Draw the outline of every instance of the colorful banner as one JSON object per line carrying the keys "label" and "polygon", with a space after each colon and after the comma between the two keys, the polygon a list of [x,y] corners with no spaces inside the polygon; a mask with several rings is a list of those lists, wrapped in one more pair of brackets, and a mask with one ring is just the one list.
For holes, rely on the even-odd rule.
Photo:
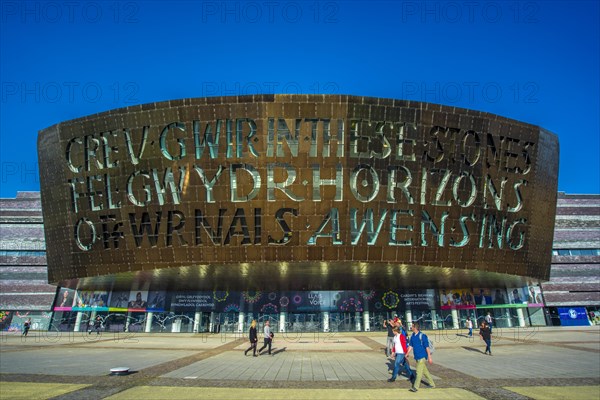
{"label": "colorful banner", "polygon": [[131,310],[137,310],[135,311],[145,310],[147,307],[148,291],[142,290],[137,291],[131,291],[128,304],[127,303],[127,308]]}
{"label": "colorful banner", "polygon": [[480,305],[491,305],[493,304],[492,295],[490,290],[486,288],[477,288],[473,290],[475,294],[474,296],[475,304],[479,306]]}
{"label": "colorful banner", "polygon": [[507,293],[505,289],[495,288],[497,289],[492,289],[493,295],[493,304],[496,305],[504,305],[509,304],[508,297]]}
{"label": "colorful banner", "polygon": [[204,312],[237,313],[242,310],[249,313],[276,314],[282,312],[315,313],[324,311],[344,313],[370,311],[377,312],[390,311],[402,313],[407,310],[460,309],[515,307],[542,307],[544,303],[531,303],[541,301],[540,287],[532,285],[524,288],[512,288],[507,291],[501,288],[443,289],[438,292],[434,289],[416,290],[403,290],[323,291],[302,291],[284,292],[248,291],[238,292],[220,291],[168,292],[164,290],[139,290],[107,292],[103,291],[78,291],[62,288],[55,299],[54,311],[86,311],[90,310],[118,312]]}
{"label": "colorful banner", "polygon": [[414,311],[417,310],[426,309],[427,310],[435,308],[436,301],[435,290],[431,289],[432,290],[414,290],[400,293],[400,309],[405,310],[409,309]]}
{"label": "colorful banner", "polygon": [[213,295],[213,292],[174,292],[171,297],[170,307],[178,311],[190,310],[207,311],[212,311],[215,307],[215,303]]}
{"label": "colorful banner", "polygon": [[108,311],[108,291],[76,291],[75,297],[73,305],[72,310],[77,311],[86,311],[90,309],[101,311]]}
{"label": "colorful banner", "polygon": [[524,288],[509,288],[508,290],[509,296],[509,300],[511,304],[527,304],[527,298],[523,289]]}
{"label": "colorful banner", "polygon": [[13,311],[0,311],[0,331],[7,331],[11,325],[11,323],[14,313]]}
{"label": "colorful banner", "polygon": [[71,311],[73,306],[74,301],[76,296],[75,290],[66,288],[61,288],[60,292],[56,298],[53,309],[56,311]]}
{"label": "colorful banner", "polygon": [[148,297],[147,311],[157,312],[161,312],[165,311],[166,299],[166,291],[150,291]]}
{"label": "colorful banner", "polygon": [[527,302],[530,307],[542,307],[544,306],[541,292],[541,288],[538,286],[530,285],[527,289]]}
{"label": "colorful banner", "polygon": [[473,294],[473,291],[469,289],[453,289],[449,290],[443,289],[440,292],[440,304],[442,310],[453,309],[474,309],[475,305],[476,299]]}
{"label": "colorful banner", "polygon": [[109,301],[109,306],[111,310],[116,309],[127,309],[127,305],[129,297],[129,291],[116,291],[111,293],[110,302]]}
{"label": "colorful banner", "polygon": [[559,307],[558,310],[561,323],[562,326],[586,326],[590,324],[586,310],[584,307],[579,307],[563,308]]}

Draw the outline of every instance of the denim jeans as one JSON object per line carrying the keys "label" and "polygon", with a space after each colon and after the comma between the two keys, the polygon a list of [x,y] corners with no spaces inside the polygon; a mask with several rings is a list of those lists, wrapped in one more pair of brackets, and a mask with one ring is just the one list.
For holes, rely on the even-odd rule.
{"label": "denim jeans", "polygon": [[486,346],[485,353],[489,352],[491,355],[491,339],[484,339],[484,341],[486,344]]}
{"label": "denim jeans", "polygon": [[271,349],[272,339],[268,338],[264,338],[264,344],[258,352],[261,353],[264,349],[268,347],[268,353],[270,356],[271,352]]}
{"label": "denim jeans", "polygon": [[387,337],[386,350],[386,356],[389,357],[392,355],[392,349],[394,345],[394,337]]}
{"label": "denim jeans", "polygon": [[404,362],[405,360],[405,355],[403,354],[396,354],[395,364],[394,367],[392,376],[391,380],[395,380],[398,374],[401,367],[402,366],[404,366],[407,376],[408,377],[410,378],[413,374],[412,370],[410,368],[408,361]]}

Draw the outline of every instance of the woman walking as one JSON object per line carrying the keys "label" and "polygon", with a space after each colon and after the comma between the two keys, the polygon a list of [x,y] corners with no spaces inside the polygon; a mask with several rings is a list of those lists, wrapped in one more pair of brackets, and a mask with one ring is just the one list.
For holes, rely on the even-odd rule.
{"label": "woman walking", "polygon": [[490,356],[492,355],[491,350],[491,330],[489,326],[488,326],[486,322],[482,322],[481,325],[479,335],[481,339],[485,341],[486,345],[486,348],[484,354],[488,354],[488,352]]}
{"label": "woman walking", "polygon": [[23,336],[27,336],[29,331],[31,327],[31,318],[30,318],[24,322],[23,326],[23,330],[22,334]]}
{"label": "woman walking", "polygon": [[247,355],[248,351],[253,350],[253,357],[257,357],[256,353],[257,341],[257,337],[256,320],[252,320],[251,325],[249,331],[249,335],[250,347],[246,350],[245,350],[244,354]]}
{"label": "woman walking", "polygon": [[473,323],[470,317],[468,317],[466,323],[466,324],[468,331],[468,336],[471,337],[473,336]]}

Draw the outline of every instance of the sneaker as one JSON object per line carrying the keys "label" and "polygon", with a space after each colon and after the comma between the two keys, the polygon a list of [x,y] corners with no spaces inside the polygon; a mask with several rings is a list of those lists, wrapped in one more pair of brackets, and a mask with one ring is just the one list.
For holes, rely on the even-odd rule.
{"label": "sneaker", "polygon": [[396,379],[395,378],[391,378],[386,381],[390,382],[395,382]]}
{"label": "sneaker", "polygon": [[248,350],[244,351],[244,355],[247,356],[247,351]]}
{"label": "sneaker", "polygon": [[418,390],[414,387],[412,387],[408,390],[412,392],[417,392]]}

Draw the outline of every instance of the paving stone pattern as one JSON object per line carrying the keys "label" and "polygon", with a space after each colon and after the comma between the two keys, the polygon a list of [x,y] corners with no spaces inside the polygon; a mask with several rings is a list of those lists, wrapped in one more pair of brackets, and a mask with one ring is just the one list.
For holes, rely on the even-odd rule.
{"label": "paving stone pattern", "polygon": [[[238,335],[139,335],[133,340],[116,340],[108,335],[89,340],[83,337],[71,337],[67,340],[44,341],[34,335],[25,339],[17,335],[0,335],[0,384],[5,385],[11,382],[68,383],[87,384],[91,386],[55,397],[59,399],[103,398],[133,388],[146,386],[179,387],[279,388],[283,390],[298,388],[315,390],[313,398],[326,398],[328,389],[399,389],[399,395],[411,387],[404,377],[399,377],[395,383],[388,383],[390,362],[384,355],[385,333],[351,333],[324,337],[308,336],[287,341],[281,338],[274,343],[271,355],[243,356],[248,343]],[[429,332],[430,336],[437,339],[433,365],[428,366],[439,389],[460,388],[486,399],[525,399],[530,398],[504,388],[527,386],[591,386],[600,388],[600,329],[596,327],[575,329],[543,328],[524,339],[497,337],[492,357],[482,354],[484,347],[478,338],[471,339],[456,333]],[[121,366],[131,367],[133,373],[127,376],[109,376],[109,369]]]}

